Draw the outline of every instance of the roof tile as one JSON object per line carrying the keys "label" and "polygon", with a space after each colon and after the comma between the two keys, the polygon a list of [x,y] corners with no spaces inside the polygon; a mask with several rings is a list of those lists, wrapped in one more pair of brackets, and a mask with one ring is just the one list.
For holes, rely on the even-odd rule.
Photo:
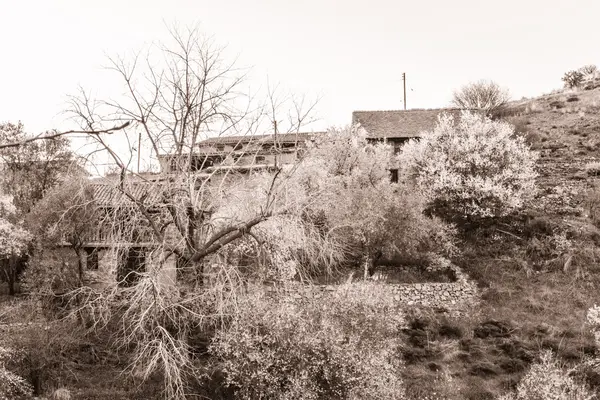
{"label": "roof tile", "polygon": [[419,137],[422,132],[432,130],[435,126],[438,120],[438,116],[444,112],[451,114],[457,119],[460,115],[461,110],[457,109],[417,109],[413,110],[365,111],[354,111],[352,115],[352,124],[359,124],[366,130],[368,137],[375,138],[408,138]]}

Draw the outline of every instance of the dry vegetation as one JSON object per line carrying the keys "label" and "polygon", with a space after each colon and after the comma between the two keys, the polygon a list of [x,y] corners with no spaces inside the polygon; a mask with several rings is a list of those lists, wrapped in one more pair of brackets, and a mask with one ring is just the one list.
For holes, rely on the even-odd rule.
{"label": "dry vegetation", "polygon": [[[537,98],[511,102],[497,116],[514,124],[516,128],[541,155],[537,165],[539,193],[529,206],[518,215],[497,220],[490,226],[481,226],[463,235],[461,246],[462,256],[454,260],[478,283],[482,295],[480,311],[476,314],[452,319],[439,310],[417,310],[409,321],[410,327],[404,331],[406,340],[401,352],[406,364],[404,375],[408,395],[415,399],[496,399],[503,394],[516,389],[519,383],[544,350],[551,350],[576,382],[583,382],[591,388],[590,396],[598,396],[600,392],[600,371],[590,360],[597,356],[597,345],[586,319],[587,310],[597,302],[600,283],[599,253],[600,240],[598,176],[596,172],[600,153],[600,89],[596,87],[600,80],[589,82],[588,90],[564,90]],[[561,399],[588,398],[562,394]],[[539,397],[514,397],[525,400]],[[546,359],[546,367],[553,365]]]}
{"label": "dry vegetation", "polygon": [[[135,288],[112,292],[89,303],[85,288],[69,298],[41,292],[38,297],[14,298],[0,294],[0,348],[19,349],[9,361],[0,360],[0,378],[5,366],[26,379],[35,394],[63,393],[64,398],[107,399],[150,399],[193,392],[197,397],[213,399],[276,397],[282,393],[291,398],[406,398],[412,400],[540,399],[541,388],[553,393],[564,392],[562,399],[600,397],[600,369],[594,361],[598,355],[597,341],[586,319],[587,310],[599,301],[600,264],[600,86],[592,79],[580,90],[569,89],[534,99],[510,102],[494,115],[515,125],[517,131],[539,154],[537,165],[539,192],[520,210],[501,214],[458,228],[458,251],[444,252],[477,283],[482,297],[478,309],[469,314],[451,313],[444,309],[414,307],[390,315],[391,299],[378,299],[374,290],[365,298],[346,299],[341,288],[330,303],[313,302],[305,307],[263,298],[236,299],[237,312],[220,310],[218,325],[183,319],[205,310],[191,307],[192,300],[223,305],[213,298],[192,296],[182,302],[174,292],[158,298],[152,281],[141,279]],[[385,246],[385,238],[367,235],[374,230],[365,221],[346,239],[367,238],[378,246]],[[415,252],[431,251],[429,231],[421,234],[426,240],[391,243]],[[408,282],[431,280],[427,273],[409,271],[401,277]],[[412,225],[423,225],[424,213],[412,216],[391,209]],[[347,173],[344,185],[361,189],[362,175]],[[348,226],[347,213],[333,208],[332,215],[340,225]],[[179,362],[186,364],[183,373],[171,374],[182,382],[164,379]],[[329,201],[334,204],[363,204],[345,197]],[[111,315],[67,312],[71,309],[105,311]],[[211,295],[230,294],[229,287],[211,291]],[[165,346],[172,337],[185,342]],[[104,330],[88,329],[101,321]],[[162,316],[144,325],[157,311]],[[285,367],[285,376],[272,367]],[[407,197],[407,204],[422,204]],[[183,326],[186,332],[169,332]],[[115,306],[107,310],[106,298]],[[389,371],[398,368],[400,378]],[[123,328],[123,317],[131,324]],[[379,300],[385,307],[373,307]]]}

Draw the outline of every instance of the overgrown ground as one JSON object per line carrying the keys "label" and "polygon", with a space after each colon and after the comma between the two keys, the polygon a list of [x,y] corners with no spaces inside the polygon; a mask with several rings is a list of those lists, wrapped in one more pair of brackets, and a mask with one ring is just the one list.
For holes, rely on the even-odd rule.
{"label": "overgrown ground", "polygon": [[[575,366],[598,352],[594,338],[585,322],[586,309],[600,301],[600,266],[597,261],[600,256],[600,206],[600,193],[593,190],[600,177],[600,165],[592,164],[600,159],[600,88],[576,92],[566,91],[511,103],[503,117],[514,124],[539,153],[540,192],[535,202],[522,214],[468,231],[461,241],[462,255],[453,260],[477,282],[481,291],[481,306],[468,315],[448,316],[443,310],[425,309],[409,309],[409,327],[403,330],[403,344],[397,352],[406,364],[402,374],[411,399],[492,399],[513,388],[542,349],[552,349],[566,365]],[[47,394],[59,387],[68,387],[76,399],[150,399],[158,397],[160,384],[151,380],[143,384],[120,372],[129,364],[124,352],[110,351],[111,337],[88,337],[72,326],[48,325],[32,316],[38,312],[27,301],[2,296],[0,291],[0,345],[18,344],[25,347],[21,373],[33,382],[39,381],[41,391]],[[590,367],[579,366],[574,374],[600,393],[600,374]],[[417,279],[412,273],[403,278],[411,282]],[[29,325],[6,325],[25,322],[35,322]]]}
{"label": "overgrown ground", "polygon": [[596,209],[600,193],[594,190],[598,180],[597,166],[592,164],[600,159],[600,88],[583,91],[563,91],[533,99],[512,102],[502,117],[513,123],[540,154],[538,183],[541,191],[532,205],[520,215],[469,231],[462,239],[462,255],[454,261],[478,283],[482,296],[479,310],[468,316],[453,319],[436,310],[415,310],[412,314],[410,328],[405,330],[405,344],[400,353],[406,364],[404,375],[409,394],[415,399],[491,399],[513,388],[542,349],[551,349],[566,366],[577,366],[574,374],[600,393],[600,374],[581,362],[598,353],[595,341],[586,322],[586,313],[589,307],[600,302],[600,234]]}

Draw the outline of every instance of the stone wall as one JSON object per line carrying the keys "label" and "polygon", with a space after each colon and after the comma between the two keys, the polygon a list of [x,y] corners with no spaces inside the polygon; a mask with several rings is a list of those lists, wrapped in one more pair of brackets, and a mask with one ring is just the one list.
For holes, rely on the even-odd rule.
{"label": "stone wall", "polygon": [[[381,296],[382,292],[400,306],[423,306],[444,308],[450,310],[463,310],[471,307],[478,302],[478,291],[475,283],[470,281],[462,271],[455,269],[457,281],[449,283],[394,284],[374,282],[368,285],[344,285],[342,290],[347,290],[349,295],[354,291],[359,292],[373,290],[373,286],[377,286],[378,295]],[[298,284],[275,289],[273,291],[286,292],[299,301],[305,298],[321,298],[332,292],[342,289],[342,285],[306,285]]]}

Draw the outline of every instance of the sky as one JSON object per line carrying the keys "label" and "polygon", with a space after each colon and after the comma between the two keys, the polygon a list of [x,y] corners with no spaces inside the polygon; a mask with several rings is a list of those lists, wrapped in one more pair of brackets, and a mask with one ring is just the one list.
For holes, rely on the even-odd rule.
{"label": "sky", "polygon": [[120,91],[107,69],[107,56],[126,55],[150,43],[166,39],[170,25],[189,26],[198,25],[218,43],[227,46],[225,56],[237,59],[237,65],[252,68],[250,85],[264,85],[267,79],[297,94],[321,98],[315,114],[319,119],[310,129],[317,130],[350,124],[352,111],[402,109],[402,72],[407,74],[407,108],[435,108],[448,106],[454,90],[471,81],[491,79],[508,89],[514,99],[536,96],[561,87],[564,72],[589,64],[600,64],[600,22],[600,0],[506,0],[500,1],[470,0],[372,0],[368,1],[314,0],[293,1],[281,0],[117,0],[0,0],[0,122],[21,120],[29,132],[72,128],[73,124],[64,113],[68,96],[76,93],[79,85],[89,90]]}

